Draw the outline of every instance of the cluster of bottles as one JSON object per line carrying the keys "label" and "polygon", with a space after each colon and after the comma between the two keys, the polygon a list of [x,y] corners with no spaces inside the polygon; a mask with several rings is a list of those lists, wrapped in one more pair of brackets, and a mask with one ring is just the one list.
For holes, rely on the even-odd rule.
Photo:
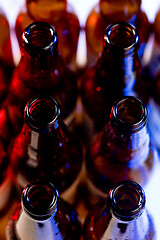
{"label": "cluster of bottles", "polygon": [[[158,54],[154,47],[150,61],[144,68],[143,61],[143,54],[152,29],[146,15],[141,9],[141,0],[120,0],[114,1],[102,0],[94,7],[87,19],[85,28],[81,30],[79,20],[72,8],[66,0],[26,0],[26,4],[18,15],[15,25],[15,31],[20,46],[21,56],[19,63],[15,67],[12,53],[9,24],[3,12],[0,13],[0,130],[0,214],[5,212],[12,198],[21,200],[6,227],[6,240],[48,239],[85,240],[133,239],[146,240],[157,239],[154,221],[146,209],[145,190],[152,179],[159,164],[158,150],[160,149],[159,136],[160,129],[157,119],[160,115],[159,86],[160,73],[157,58]],[[88,59],[87,66],[79,71],[76,61],[76,54],[80,30],[86,32],[87,55]],[[155,44],[159,41],[158,28],[160,12],[158,12],[154,22]],[[75,212],[82,212],[82,217]]]}

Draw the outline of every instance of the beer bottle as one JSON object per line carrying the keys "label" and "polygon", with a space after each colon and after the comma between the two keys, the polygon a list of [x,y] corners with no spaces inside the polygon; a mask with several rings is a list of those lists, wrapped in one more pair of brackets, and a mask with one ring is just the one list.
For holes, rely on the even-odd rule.
{"label": "beer bottle", "polygon": [[84,108],[84,125],[90,126],[90,133],[87,133],[91,139],[95,132],[102,130],[109,117],[110,112],[113,102],[123,96],[131,95],[136,96],[142,99],[145,103],[148,102],[148,87],[147,83],[143,80],[142,68],[137,52],[138,47],[139,43],[139,39],[138,34],[134,26],[125,22],[121,22],[110,25],[106,30],[103,39],[104,47],[102,53],[97,61],[96,65],[89,68],[85,71],[82,82],[82,101]]}
{"label": "beer bottle", "polygon": [[22,195],[21,206],[23,207],[18,206],[15,213],[11,218],[8,223],[6,230],[6,239],[9,240],[13,239],[18,240],[18,239],[25,240],[31,239],[38,240],[42,239],[53,240],[64,240],[62,239],[71,240],[80,240],[81,228],[76,213],[72,207],[60,198],[58,192],[55,188],[52,183],[48,182],[42,182],[37,180],[27,185],[23,191]]}
{"label": "beer bottle", "polygon": [[47,180],[53,182],[60,193],[62,198],[72,203],[76,200],[78,188],[80,184],[82,176],[81,168],[82,164],[82,146],[79,140],[73,136],[59,117],[60,109],[56,101],[52,97],[46,96],[35,97],[28,102],[25,108],[25,122],[21,131],[14,141],[10,150],[10,160],[14,175],[13,178],[16,185],[21,192],[28,183],[38,178]]}
{"label": "beer bottle", "polygon": [[130,180],[135,181],[145,188],[154,173],[158,162],[158,157],[157,150],[150,145],[150,139],[147,127],[147,109],[141,100],[132,96],[127,96],[116,102],[113,106],[111,111],[109,123],[107,123],[102,131],[96,135],[88,148],[86,156],[86,181],[88,200],[91,205],[103,198],[107,195],[110,188],[119,181],[126,180]]}
{"label": "beer bottle", "polygon": [[26,4],[20,12],[17,18],[15,27],[16,33],[20,46],[22,47],[21,37],[23,32],[27,25],[33,22],[37,21],[41,21],[48,22],[56,28],[58,36],[59,42],[59,49],[66,63],[71,65],[75,65],[76,53],[77,49],[80,26],[79,20],[72,7],[66,0],[30,0],[26,0]]}
{"label": "beer bottle", "polygon": [[103,42],[102,40],[105,28],[110,24],[120,21],[128,22],[134,25],[137,29],[138,33],[140,37],[140,47],[138,53],[141,59],[142,58],[144,50],[146,44],[151,30],[150,24],[146,14],[141,8],[141,0],[100,0],[97,4],[92,10],[89,15],[87,19],[85,28],[86,32],[87,52],[88,59],[88,63],[91,64],[95,62],[98,56],[101,52],[103,48]]}
{"label": "beer bottle", "polygon": [[156,239],[156,233],[153,221],[151,216],[148,212],[145,206],[146,202],[145,193],[141,186],[135,182],[127,180],[118,183],[110,190],[109,195],[101,204],[97,204],[88,215],[85,223],[84,232],[84,240],[91,240],[95,239],[98,240],[107,239],[119,239],[124,240],[126,239],[133,240],[137,239],[142,240],[151,240]]}

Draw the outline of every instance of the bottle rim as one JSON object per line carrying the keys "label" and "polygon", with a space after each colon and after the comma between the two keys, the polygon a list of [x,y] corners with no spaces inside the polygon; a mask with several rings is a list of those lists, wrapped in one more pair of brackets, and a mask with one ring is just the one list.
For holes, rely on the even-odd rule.
{"label": "bottle rim", "polygon": [[[25,107],[24,114],[25,123],[26,123],[28,127],[36,132],[43,132],[47,129],[51,128],[52,126],[56,129],[58,126],[58,119],[60,115],[60,109],[59,105],[55,99],[53,97],[49,96],[37,96],[39,97],[35,97],[29,100]],[[43,114],[45,118],[45,122],[43,119],[42,121],[41,115],[37,119],[36,115],[38,111],[42,112],[41,114]],[[49,116],[49,118],[47,113],[51,114],[51,116]],[[46,108],[46,112],[44,111]],[[42,106],[42,111],[41,109]]]}
{"label": "bottle rim", "polygon": [[[28,184],[24,189],[22,193],[21,202],[21,204],[23,209],[32,219],[42,221],[49,219],[54,213],[56,211],[58,198],[59,198],[59,194],[57,190],[51,182],[42,181],[38,180],[35,180]],[[49,201],[45,200],[49,197]]]}
{"label": "bottle rim", "polygon": [[[115,54],[122,53],[125,55],[129,55],[132,54],[137,51],[137,50],[139,46],[139,37],[135,27],[131,24],[126,22],[119,22],[111,24],[106,28],[104,35],[103,42],[104,48],[108,49],[108,48],[112,49],[115,53]],[[115,42],[114,38],[115,36],[117,40]],[[121,38],[121,42],[120,40]]]}
{"label": "bottle rim", "polygon": [[[131,221],[140,216],[145,208],[146,200],[145,193],[142,187],[137,183],[133,181],[129,180],[125,180],[116,184],[111,190],[109,194],[109,196],[111,204],[111,208],[113,212],[114,215],[119,219],[123,221]],[[129,207],[127,209],[127,203]]]}
{"label": "bottle rim", "polygon": [[[46,22],[40,21],[36,21],[38,22],[34,22],[28,25],[23,32],[22,37],[22,44],[24,48],[30,55],[34,57],[38,57],[46,55],[52,55],[57,51],[58,39],[57,33],[54,27],[50,24]],[[40,41],[41,38],[41,43]]]}
{"label": "bottle rim", "polygon": [[[116,125],[117,126],[119,126],[121,131],[125,131],[129,133],[134,133],[140,131],[146,125],[148,117],[148,112],[147,108],[143,102],[138,98],[133,96],[127,96],[125,97],[116,103],[112,106],[110,118]],[[124,118],[119,115],[120,109],[121,109],[125,111],[125,107],[127,109],[128,104],[133,105],[131,106],[136,107],[135,111],[132,112],[132,117],[136,118],[134,119],[136,120],[128,122],[123,119]],[[129,114],[128,115],[129,117]]]}

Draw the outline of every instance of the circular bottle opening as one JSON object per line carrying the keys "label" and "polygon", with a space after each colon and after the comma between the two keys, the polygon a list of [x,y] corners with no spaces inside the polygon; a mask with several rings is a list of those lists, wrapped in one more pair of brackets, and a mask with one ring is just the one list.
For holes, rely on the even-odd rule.
{"label": "circular bottle opening", "polygon": [[57,34],[55,28],[51,25],[45,22],[39,21],[41,22],[34,22],[28,25],[25,29],[22,35],[22,43],[24,47],[29,54],[33,56],[38,57],[42,54],[47,54],[45,53],[52,55],[57,48],[58,41]]}
{"label": "circular bottle opening", "polygon": [[129,96],[124,98],[112,107],[112,114],[115,122],[118,126],[120,125],[121,126],[123,130],[128,130],[126,131],[135,132],[140,130],[146,125],[147,119],[147,115],[148,115],[146,106],[142,103],[142,101],[135,97],[133,97]]}
{"label": "circular bottle opening", "polygon": [[105,33],[104,36],[104,45],[105,47],[109,47],[116,48],[116,51],[120,51],[127,54],[133,52],[138,47],[139,39],[138,35],[134,26],[128,23],[124,22],[120,22],[118,23],[112,24],[107,28]]}
{"label": "circular bottle opening", "polygon": [[57,192],[53,185],[50,183],[44,183],[39,181],[35,181],[33,182],[32,182],[28,185],[26,187],[23,191],[22,196],[22,205],[24,209],[33,219],[38,220],[44,220],[49,218],[55,210],[57,201]]}
{"label": "circular bottle opening", "polygon": [[110,197],[113,211],[116,216],[117,217],[121,220],[127,221],[135,218],[140,215],[142,210],[144,209],[145,203],[145,194],[143,190],[140,185],[132,181],[127,180],[117,184],[111,191],[110,193]]}
{"label": "circular bottle opening", "polygon": [[48,128],[53,125],[57,124],[57,120],[59,116],[60,112],[60,109],[58,104],[53,97],[47,97],[41,98],[43,97],[38,97],[30,100],[27,104],[25,108],[25,119],[26,123],[29,127],[35,131],[40,131]]}

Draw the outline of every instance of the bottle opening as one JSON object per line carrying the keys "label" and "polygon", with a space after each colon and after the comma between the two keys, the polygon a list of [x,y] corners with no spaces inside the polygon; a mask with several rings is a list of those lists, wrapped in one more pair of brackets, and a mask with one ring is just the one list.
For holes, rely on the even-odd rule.
{"label": "bottle opening", "polygon": [[27,26],[24,31],[22,36],[22,40],[24,48],[29,52],[29,54],[33,55],[38,57],[40,53],[41,54],[48,53],[52,54],[57,48],[58,38],[57,39],[57,34],[55,28],[51,25],[45,22],[34,22]]}
{"label": "bottle opening", "polygon": [[38,97],[31,100],[30,100],[26,106],[25,111],[25,119],[27,124],[34,130],[43,130],[49,127],[53,124],[56,123],[58,117],[60,113],[60,110],[58,105],[56,101],[51,97],[42,98]]}
{"label": "bottle opening", "polygon": [[36,181],[31,183],[23,190],[22,199],[22,203],[25,210],[29,215],[35,219],[43,220],[51,216],[55,208],[57,200],[57,194],[56,190],[52,184],[50,183],[42,183],[38,181]]}
{"label": "bottle opening", "polygon": [[112,190],[110,194],[110,196],[112,204],[112,208],[114,213],[119,219],[124,220],[134,219],[136,217],[140,214],[141,214],[141,210],[144,208],[145,204],[145,194],[143,190],[140,185],[132,181],[127,180],[117,184]]}
{"label": "bottle opening", "polygon": [[127,129],[131,131],[137,131],[144,127],[147,121],[147,109],[145,105],[137,98],[129,96],[130,97],[126,97],[117,103],[112,109],[113,110],[112,112],[115,120],[117,124],[121,124],[122,127],[123,125],[123,129]]}
{"label": "bottle opening", "polygon": [[106,32],[104,36],[104,45],[106,46],[108,45],[116,48],[122,51],[127,53],[134,50],[137,45],[138,45],[139,39],[138,35],[134,27],[130,24],[123,22],[119,22],[121,23],[116,23],[109,26],[106,30]]}

